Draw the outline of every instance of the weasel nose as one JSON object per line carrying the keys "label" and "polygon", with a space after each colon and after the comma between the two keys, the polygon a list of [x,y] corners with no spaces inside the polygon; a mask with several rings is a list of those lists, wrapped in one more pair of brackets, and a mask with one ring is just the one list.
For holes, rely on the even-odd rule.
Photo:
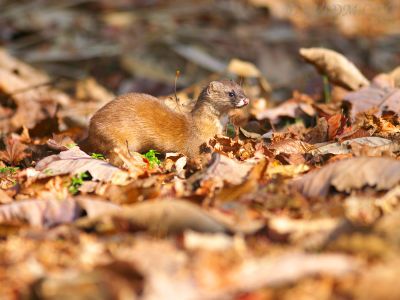
{"label": "weasel nose", "polygon": [[246,97],[242,97],[244,98],[240,98],[239,102],[236,105],[236,107],[241,108],[239,107],[247,106],[245,105],[249,104],[249,99]]}

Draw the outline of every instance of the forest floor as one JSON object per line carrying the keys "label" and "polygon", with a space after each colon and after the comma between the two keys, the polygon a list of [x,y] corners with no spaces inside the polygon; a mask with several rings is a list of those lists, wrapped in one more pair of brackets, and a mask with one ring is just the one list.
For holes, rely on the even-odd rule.
{"label": "forest floor", "polygon": [[[63,0],[59,1],[0,1],[0,299],[180,299],[184,300],[231,299],[246,300],[283,299],[400,299],[397,283],[400,275],[400,4],[395,1],[311,1],[302,0],[196,1]],[[179,153],[158,154],[153,151],[120,156],[126,166],[119,168],[110,164],[104,154],[83,152],[77,144],[86,136],[89,119],[98,109],[118,95],[133,91],[159,96],[167,105],[184,113],[192,106],[202,87],[212,80],[230,78],[240,83],[250,99],[248,106],[231,114],[225,133],[208,141],[214,152],[208,163],[201,166]]]}

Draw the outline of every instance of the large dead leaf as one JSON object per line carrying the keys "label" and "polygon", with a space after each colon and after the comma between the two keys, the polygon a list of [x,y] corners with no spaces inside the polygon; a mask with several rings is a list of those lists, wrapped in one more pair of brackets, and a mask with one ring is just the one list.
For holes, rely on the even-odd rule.
{"label": "large dead leaf", "polygon": [[331,187],[333,187],[337,190],[343,192],[349,192],[354,189],[359,189],[365,186],[375,187],[376,190],[387,190],[393,187],[400,182],[400,161],[392,159],[377,157],[357,157],[329,164],[318,170],[305,175],[299,179],[294,181],[293,184],[301,193],[308,197],[322,197],[327,196]]}
{"label": "large dead leaf", "polygon": [[273,108],[268,108],[259,112],[255,112],[255,116],[258,120],[269,119],[272,123],[276,123],[283,117],[297,118],[305,114],[309,116],[315,116],[315,110],[311,104],[304,101],[300,101],[296,99],[291,99],[284,102],[278,106]]}
{"label": "large dead leaf", "polygon": [[400,89],[396,88],[388,87],[381,87],[377,85],[373,84],[371,86],[365,87],[355,92],[350,93],[345,96],[343,100],[351,105],[351,117],[354,119],[357,114],[368,111],[369,112],[379,112],[379,116],[383,111],[392,111],[397,114],[400,110]]}
{"label": "large dead leaf", "polygon": [[280,153],[295,154],[303,154],[308,152],[314,149],[314,146],[299,140],[291,139],[285,139],[276,142],[270,143],[272,144],[268,147],[273,150],[275,154],[276,155]]}
{"label": "large dead leaf", "polygon": [[151,233],[159,235],[171,234],[181,232],[187,230],[191,230],[203,232],[224,232],[229,231],[227,226],[214,218],[200,207],[186,201],[178,200],[167,199],[163,200],[145,201],[134,205],[130,207],[125,207],[123,211],[111,214],[106,214],[97,218],[84,220],[77,223],[80,228],[96,228],[101,232],[105,227],[108,230],[122,230],[126,229],[134,231],[141,230],[145,230]]}
{"label": "large dead leaf", "polygon": [[115,210],[119,210],[119,207],[113,204],[101,201],[91,200],[82,198],[80,199],[69,198],[64,200],[30,200],[13,203],[0,206],[0,223],[6,223],[25,222],[32,226],[43,227],[50,227],[59,224],[71,222],[83,216],[89,216],[94,217],[102,213],[109,212]]}
{"label": "large dead leaf", "polygon": [[322,75],[327,75],[331,82],[351,90],[357,90],[361,87],[369,85],[369,82],[356,67],[356,66],[341,54],[329,49],[321,48],[301,48],[300,51],[301,56],[307,61],[313,64]]}
{"label": "large dead leaf", "polygon": [[394,81],[394,83],[395,87],[400,88],[400,66],[396,68],[389,73],[390,78]]}
{"label": "large dead leaf", "polygon": [[7,138],[5,138],[4,141],[6,147],[4,151],[0,151],[0,160],[1,160],[8,163],[9,164],[16,165],[25,158],[30,155],[24,150],[28,149],[26,145],[21,143],[18,139],[15,139],[11,137]]}
{"label": "large dead leaf", "polygon": [[36,176],[39,178],[44,178],[52,176],[70,174],[74,175],[83,173],[84,172],[89,172],[94,180],[105,181],[109,181],[117,184],[120,183],[124,183],[128,177],[128,173],[125,172],[116,167],[115,167],[103,160],[91,158],[91,157],[77,147],[73,147],[72,149],[60,152],[59,154],[47,157],[37,163],[36,168],[40,173]]}
{"label": "large dead leaf", "polygon": [[49,275],[39,279],[32,285],[32,291],[38,299],[54,300],[65,299],[77,299],[116,300],[136,300],[142,291],[144,278],[135,270],[135,266],[127,262],[116,261],[109,264],[96,267],[95,270],[78,274],[73,274],[65,273],[54,275]]}
{"label": "large dead leaf", "polygon": [[352,258],[344,255],[336,254],[315,254],[289,253],[280,255],[276,257],[264,257],[257,259],[251,259],[246,261],[238,268],[232,272],[229,277],[237,288],[247,290],[256,288],[260,288],[264,286],[273,287],[291,283],[303,277],[324,274],[335,276],[339,276],[353,272],[359,268],[359,264]]}
{"label": "large dead leaf", "polygon": [[70,99],[67,95],[60,91],[50,88],[50,78],[45,74],[31,67],[11,56],[4,50],[4,49],[0,49],[0,93],[10,97],[16,103],[17,107],[15,114],[11,117],[10,124],[2,124],[2,131],[5,132],[25,126],[30,129],[34,127],[39,122],[47,118],[51,118],[55,116],[57,105],[68,105]]}
{"label": "large dead leaf", "polygon": [[249,62],[244,61],[237,59],[232,59],[229,63],[227,69],[228,72],[244,77],[259,77],[261,74],[258,68],[253,64]]}
{"label": "large dead leaf", "polygon": [[[352,152],[352,146],[356,144],[368,147],[368,148],[374,150],[376,154],[379,151],[398,151],[399,147],[398,143],[396,143],[388,139],[383,138],[379,137],[363,137],[359,138],[356,138],[344,141],[340,143],[331,143],[323,145],[310,152],[316,154],[326,154],[328,153],[337,155],[340,154],[347,154]],[[368,156],[373,156],[372,154]]]}

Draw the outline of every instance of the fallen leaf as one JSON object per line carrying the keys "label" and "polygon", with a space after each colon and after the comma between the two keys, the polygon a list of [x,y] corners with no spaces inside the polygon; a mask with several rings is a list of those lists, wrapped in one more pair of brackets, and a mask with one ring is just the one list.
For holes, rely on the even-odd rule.
{"label": "fallen leaf", "polygon": [[278,153],[297,154],[303,154],[308,152],[314,149],[315,148],[314,146],[299,140],[291,139],[285,139],[277,142],[273,142],[269,147],[270,149],[274,151],[275,155],[280,154]]}
{"label": "fallen leaf", "polygon": [[0,207],[0,223],[4,223],[25,222],[32,226],[43,227],[48,227],[71,222],[83,216],[89,216],[93,217],[105,212],[109,212],[115,210],[119,210],[119,207],[113,204],[102,201],[69,198],[64,200],[33,200],[21,201],[14,203],[2,205]]}
{"label": "fallen leaf", "polygon": [[396,68],[389,73],[389,75],[394,82],[395,87],[400,88],[400,66]]}
{"label": "fallen leaf", "polygon": [[273,123],[279,122],[280,118],[285,117],[295,118],[299,117],[304,114],[311,116],[315,116],[315,110],[311,104],[305,102],[301,102],[295,99],[291,99],[284,102],[278,106],[273,108],[268,108],[262,111],[256,113],[255,117],[259,120],[268,119]]}
{"label": "fallen leaf", "polygon": [[128,177],[128,173],[125,172],[116,167],[115,167],[103,160],[91,158],[91,157],[77,147],[74,147],[66,151],[63,151],[56,155],[52,155],[45,158],[38,162],[35,169],[40,172],[37,177],[40,178],[45,178],[58,175],[72,174],[72,175],[84,173],[88,171],[94,180],[110,182],[117,184],[125,183]]}
{"label": "fallen leaf", "polygon": [[55,116],[57,105],[67,105],[70,101],[70,97],[58,90],[51,88],[48,83],[51,81],[47,75],[37,70],[8,54],[6,50],[0,48],[0,92],[8,96],[15,101],[17,108],[15,113],[12,117],[10,121],[9,127],[1,129],[5,132],[25,126],[29,129],[33,128],[40,122],[47,118],[51,118]]}
{"label": "fallen leaf", "polygon": [[310,169],[308,165],[303,164],[291,165],[280,165],[270,164],[266,172],[268,176],[274,176],[279,175],[287,177],[295,177],[295,176],[306,172]]}
{"label": "fallen leaf", "polygon": [[317,121],[317,125],[310,130],[306,135],[306,141],[311,144],[322,143],[328,141],[328,126],[329,126],[327,121],[326,118],[319,118]]}
{"label": "fallen leaf", "polygon": [[285,217],[278,217],[280,216],[271,218],[268,222],[268,228],[278,234],[283,235],[288,235],[291,242],[295,242],[308,236],[313,235],[323,235],[327,236],[332,230],[338,226],[339,220],[332,218],[323,218],[308,220],[302,220],[292,219]]}
{"label": "fallen leaf", "polygon": [[350,62],[347,58],[333,50],[322,48],[300,48],[300,55],[308,62],[314,65],[322,75],[327,75],[331,82],[351,90],[357,90],[364,86],[368,86],[369,82],[362,74],[353,63]]}
{"label": "fallen leaf", "polygon": [[237,59],[232,59],[229,63],[227,69],[227,71],[233,74],[235,74],[242,77],[259,77],[261,74],[258,68],[253,64],[249,62]]}
{"label": "fallen leaf", "polygon": [[400,110],[400,89],[396,88],[384,87],[380,87],[376,85],[372,84],[371,86],[361,88],[361,89],[355,92],[349,93],[344,97],[344,101],[350,105],[351,109],[350,111],[352,119],[355,119],[356,115],[363,112],[378,112],[380,116],[383,111],[392,111],[397,114]]}
{"label": "fallen leaf", "polygon": [[25,151],[27,148],[27,146],[23,144],[18,140],[11,137],[9,137],[4,139],[4,141],[6,148],[4,151],[0,151],[0,160],[2,160],[12,165],[16,165],[25,158],[30,155]]}
{"label": "fallen leaf", "polygon": [[345,128],[346,122],[346,118],[341,114],[337,114],[332,116],[328,119],[328,139],[330,140],[334,139],[336,135],[340,135],[343,131],[344,126]]}
{"label": "fallen leaf", "polygon": [[[169,199],[147,201],[135,204],[129,207],[125,207],[124,210],[114,214],[106,214],[93,219],[88,219],[77,222],[77,226],[81,228],[85,228],[89,229],[95,227],[101,231],[101,228],[117,228],[120,226],[131,231],[144,230],[157,235],[174,234],[188,230],[192,230],[202,232],[225,232],[230,231],[228,227],[213,217],[200,207],[186,201]],[[107,226],[103,224],[112,224]]]}
{"label": "fallen leaf", "polygon": [[301,193],[308,197],[323,197],[328,195],[331,187],[334,187],[337,191],[344,192],[349,192],[354,189],[360,189],[366,186],[374,187],[377,191],[384,190],[388,190],[400,182],[400,161],[381,157],[356,157],[332,163],[325,166],[318,170],[311,172],[292,182],[293,186],[297,188]]}
{"label": "fallen leaf", "polygon": [[[337,155],[342,154],[352,153],[352,148],[355,144],[366,146],[370,149],[373,149],[376,153],[384,151],[395,151],[399,148],[398,144],[388,139],[383,138],[379,137],[363,137],[359,138],[356,138],[343,141],[344,142],[331,143],[321,146],[310,152],[316,155],[316,153],[321,154],[328,154],[328,153]],[[373,154],[368,156],[374,156]]]}
{"label": "fallen leaf", "polygon": [[354,259],[349,256],[338,254],[315,254],[290,253],[279,255],[275,257],[263,257],[256,259],[249,259],[242,263],[242,265],[232,271],[228,276],[236,289],[245,290],[251,290],[256,288],[281,286],[295,281],[307,276],[320,275],[342,276],[351,272],[354,272],[359,269],[359,265]]}
{"label": "fallen leaf", "polygon": [[142,292],[144,278],[131,263],[124,261],[115,261],[106,265],[98,266],[94,270],[75,274],[70,274],[66,272],[57,275],[51,274],[44,276],[33,283],[31,287],[32,291],[39,299],[55,300],[60,299],[82,299],[93,298],[99,300],[109,300],[116,299],[125,300],[129,299],[133,300],[137,299]]}

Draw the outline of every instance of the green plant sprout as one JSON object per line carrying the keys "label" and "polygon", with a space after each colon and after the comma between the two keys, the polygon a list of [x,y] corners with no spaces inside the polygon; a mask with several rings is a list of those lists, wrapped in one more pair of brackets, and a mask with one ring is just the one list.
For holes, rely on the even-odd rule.
{"label": "green plant sprout", "polygon": [[11,174],[11,175],[16,173],[19,168],[17,167],[1,167],[0,169],[0,173],[6,173]]}
{"label": "green plant sprout", "polygon": [[90,156],[95,159],[104,160],[105,160],[105,156],[103,154],[97,153],[91,153],[91,154]]}
{"label": "green plant sprout", "polygon": [[161,153],[154,150],[149,150],[147,153],[143,154],[143,158],[144,156],[148,161],[150,165],[151,168],[154,168],[155,166],[160,164],[161,162],[157,157],[156,155]]}
{"label": "green plant sprout", "polygon": [[329,81],[327,76],[325,75],[323,75],[323,82],[324,94],[325,102],[328,103],[331,101],[331,97]]}
{"label": "green plant sprout", "polygon": [[78,145],[77,144],[73,142],[68,144],[65,146],[69,149],[70,149],[74,147]]}
{"label": "green plant sprout", "polygon": [[79,188],[83,183],[83,181],[91,178],[90,174],[86,171],[76,175],[73,177],[71,179],[70,186],[69,184],[68,190],[70,193],[74,195],[78,193],[79,192]]}

